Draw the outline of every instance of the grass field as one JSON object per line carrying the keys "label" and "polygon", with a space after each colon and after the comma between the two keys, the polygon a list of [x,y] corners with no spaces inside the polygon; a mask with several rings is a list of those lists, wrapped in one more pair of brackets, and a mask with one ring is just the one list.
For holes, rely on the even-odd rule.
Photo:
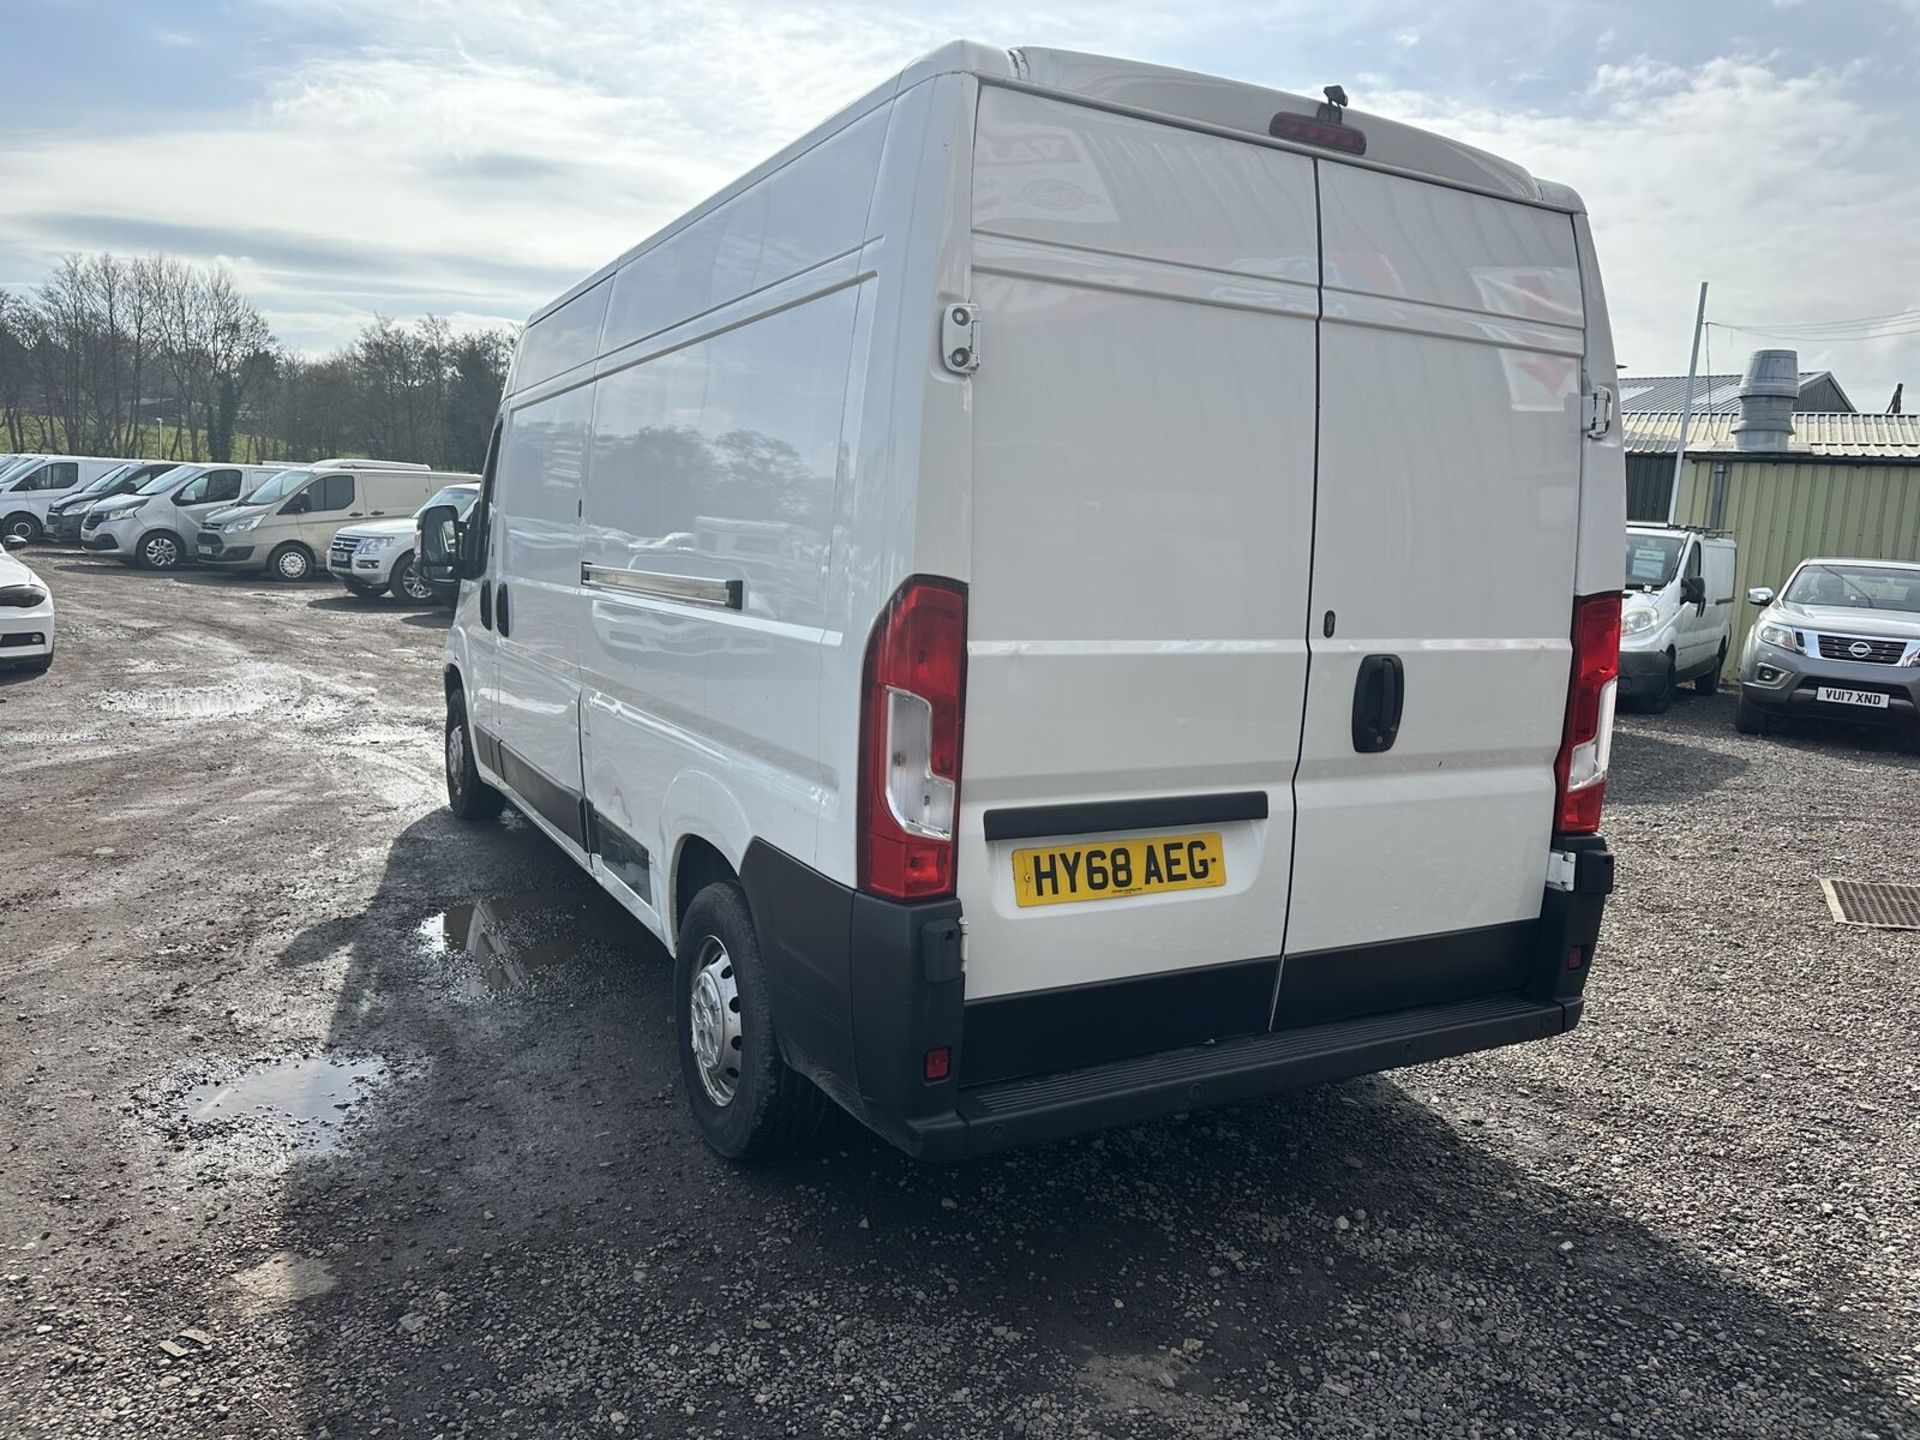
{"label": "grass field", "polygon": [[[158,423],[143,425],[128,458],[163,459],[190,461],[210,459],[204,429],[187,430]],[[19,453],[92,453],[88,450],[77,451],[69,447],[59,426],[49,426],[44,416],[30,415],[22,417]],[[242,433],[235,436],[231,460],[236,463],[268,463],[285,457],[285,446],[271,437]],[[11,444],[11,436],[0,436],[0,441]]]}

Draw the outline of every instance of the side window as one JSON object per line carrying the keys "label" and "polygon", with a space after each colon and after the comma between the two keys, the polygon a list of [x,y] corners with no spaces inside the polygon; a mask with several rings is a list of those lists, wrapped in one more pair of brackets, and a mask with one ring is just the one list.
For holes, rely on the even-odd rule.
{"label": "side window", "polygon": [[239,499],[242,485],[241,471],[235,469],[224,469],[211,472],[201,478],[206,482],[205,500],[209,502],[232,502]]}
{"label": "side window", "polygon": [[50,462],[18,489],[34,491],[56,491],[70,488],[78,483],[78,463],[70,462]]}
{"label": "side window", "polygon": [[311,513],[327,513],[345,511],[351,507],[354,497],[354,476],[336,473],[322,476],[308,487],[309,507]]}
{"label": "side window", "polygon": [[212,471],[198,476],[189,481],[176,492],[174,498],[175,504],[183,506],[198,503],[208,498],[206,494]]}

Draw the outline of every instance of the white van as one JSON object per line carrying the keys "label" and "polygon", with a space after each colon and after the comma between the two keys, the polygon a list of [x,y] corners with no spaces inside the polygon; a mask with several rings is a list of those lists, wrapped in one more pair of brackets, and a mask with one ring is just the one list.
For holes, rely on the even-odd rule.
{"label": "white van", "polygon": [[194,538],[206,517],[231,505],[278,474],[283,467],[274,465],[187,464],[161,469],[133,491],[94,501],[81,522],[80,540],[84,550],[114,555],[125,563],[153,570],[172,570],[192,558]]}
{"label": "white van", "polygon": [[116,468],[132,463],[125,459],[59,455],[46,455],[15,462],[0,478],[0,534],[17,537],[29,543],[38,542],[45,532],[49,505],[80,490]]}
{"label": "white van", "polygon": [[203,564],[266,573],[289,582],[308,579],[321,567],[337,531],[359,519],[408,518],[447,483],[477,483],[480,477],[464,472],[437,472],[424,465],[343,458],[285,470],[247,497],[245,503],[207,516],[194,539],[194,554]]}
{"label": "white van", "polygon": [[940,49],[533,316],[519,344],[474,516],[423,514],[423,548],[465,577],[446,651],[446,769],[454,813],[480,818],[510,801],[676,952],[674,1032],[691,1107],[706,1141],[729,1157],[766,1152],[806,1131],[822,1092],[909,1152],[953,1157],[1562,1032],[1575,1023],[1612,866],[1599,829],[1618,654],[1624,485],[1610,332],[1586,216],[1574,192],[1437,136],[1277,91],[1089,56],[955,44]]}
{"label": "white van", "polygon": [[1729,534],[1692,527],[1629,525],[1626,533],[1619,695],[1657,713],[1666,709],[1679,685],[1692,680],[1700,694],[1715,694],[1728,656],[1736,592],[1737,545]]}

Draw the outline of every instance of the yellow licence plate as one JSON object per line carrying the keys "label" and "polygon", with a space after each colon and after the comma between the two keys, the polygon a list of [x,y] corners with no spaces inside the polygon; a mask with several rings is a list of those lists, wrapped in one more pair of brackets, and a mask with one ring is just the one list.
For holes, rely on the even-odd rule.
{"label": "yellow licence plate", "polygon": [[1119,898],[1170,891],[1218,887],[1227,883],[1221,835],[1215,832],[1160,837],[1111,839],[1079,844],[1025,848],[1014,851],[1013,870],[1017,905],[1025,907]]}

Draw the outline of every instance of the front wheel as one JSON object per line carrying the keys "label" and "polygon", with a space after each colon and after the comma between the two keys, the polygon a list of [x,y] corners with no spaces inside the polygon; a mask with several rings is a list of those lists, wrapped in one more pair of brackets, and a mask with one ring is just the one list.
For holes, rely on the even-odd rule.
{"label": "front wheel", "polygon": [[449,695],[447,702],[444,755],[449,808],[457,818],[467,822],[495,819],[505,807],[505,795],[481,779],[475,762],[470,725],[465,708],[463,692],[455,688]]}
{"label": "front wheel", "polygon": [[392,573],[390,583],[394,596],[416,604],[428,603],[435,598],[434,588],[421,572],[412,554],[406,554],[397,561]]}
{"label": "front wheel", "polygon": [[0,533],[9,538],[16,538],[29,543],[36,543],[42,536],[42,527],[36,516],[29,512],[22,511],[8,515],[0,525]]}
{"label": "front wheel", "polygon": [[171,570],[180,566],[184,558],[179,538],[171,532],[157,531],[143,537],[136,548],[136,558],[141,567],[155,571]]}
{"label": "front wheel", "polygon": [[792,1150],[813,1136],[824,1114],[826,1098],[811,1082],[787,1066],[779,1051],[759,942],[745,897],[737,883],[719,882],[704,887],[689,905],[677,938],[674,1018],[681,1071],[690,1109],[704,1142],[726,1159],[758,1159]]}
{"label": "front wheel", "polygon": [[301,582],[310,578],[314,570],[313,558],[303,545],[288,541],[276,548],[269,557],[268,572],[278,579],[290,582]]}
{"label": "front wheel", "polygon": [[1675,659],[1670,653],[1658,689],[1647,697],[1645,704],[1646,712],[1653,714],[1663,714],[1671,707],[1677,688]]}
{"label": "front wheel", "polygon": [[1750,701],[1742,694],[1737,703],[1735,718],[1735,728],[1739,733],[1747,735],[1765,735],[1771,730],[1771,717],[1759,706]]}
{"label": "front wheel", "polygon": [[1695,682],[1696,692],[1702,695],[1713,695],[1717,693],[1721,674],[1724,668],[1728,652],[1727,646],[1724,641],[1719,650],[1712,669],[1698,677]]}

